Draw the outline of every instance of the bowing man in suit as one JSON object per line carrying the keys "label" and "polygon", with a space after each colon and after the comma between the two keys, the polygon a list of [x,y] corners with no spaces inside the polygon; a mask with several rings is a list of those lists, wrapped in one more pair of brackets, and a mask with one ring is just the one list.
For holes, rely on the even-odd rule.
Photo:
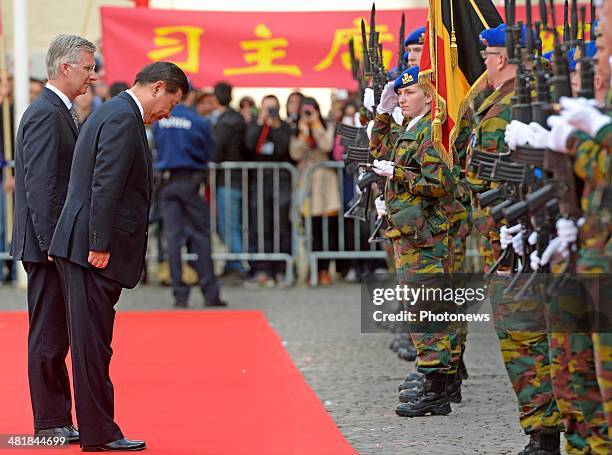
{"label": "bowing man in suit", "polygon": [[65,360],[69,346],[69,338],[64,297],[57,268],[48,256],[48,249],[67,194],[71,163],[78,132],[73,100],[85,92],[90,84],[96,81],[94,58],[95,46],[83,38],[71,35],[59,35],[50,44],[46,58],[46,62],[49,81],[39,97],[29,106],[22,117],[17,134],[15,152],[15,216],[12,251],[15,258],[22,261],[28,277],[27,295],[29,316],[28,353],[28,373],[36,436],[58,436],[67,438],[71,442],[78,442],[78,434],[73,425],[71,413],[72,404],[70,386]]}
{"label": "bowing man in suit", "polygon": [[123,288],[135,288],[143,269],[147,240],[147,229],[153,182],[151,155],[147,143],[145,125],[167,117],[189,87],[187,78],[177,66],[168,62],[156,62],[145,67],[138,74],[132,87],[98,107],[90,116],[80,132],[74,154],[67,198],[51,242],[50,255],[55,258],[64,286],[68,308],[76,408],[81,444],[84,451],[139,450],[145,449],[145,442],[126,439],[114,419],[114,393],[108,370],[112,353],[111,344],[116,304]]}

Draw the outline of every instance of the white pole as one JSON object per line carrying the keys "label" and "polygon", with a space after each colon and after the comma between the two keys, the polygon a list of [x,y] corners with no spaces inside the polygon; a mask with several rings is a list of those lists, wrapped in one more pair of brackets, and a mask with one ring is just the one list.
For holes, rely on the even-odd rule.
{"label": "white pole", "polygon": [[[28,0],[13,0],[13,82],[14,118],[15,132],[22,116],[29,103],[29,62],[28,39],[28,25],[27,20]],[[18,286],[25,288],[27,283],[27,278],[21,264],[16,267],[17,273],[17,280]]]}

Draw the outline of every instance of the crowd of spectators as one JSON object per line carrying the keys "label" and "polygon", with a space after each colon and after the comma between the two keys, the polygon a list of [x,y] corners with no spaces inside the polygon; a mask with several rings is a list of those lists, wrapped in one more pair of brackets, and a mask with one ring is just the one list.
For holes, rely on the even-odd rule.
{"label": "crowd of spectators", "polygon": [[[192,90],[184,103],[205,119],[212,133],[213,141],[211,161],[218,163],[236,162],[287,163],[297,168],[297,182],[292,182],[291,173],[285,169],[264,171],[218,170],[214,178],[216,185],[215,217],[217,232],[230,253],[292,253],[291,218],[292,196],[305,188],[308,174],[312,185],[311,197],[301,200],[296,208],[301,218],[312,217],[312,248],[316,251],[336,251],[339,247],[339,219],[348,208],[348,202],[354,195],[354,176],[344,173],[340,183],[338,171],[327,168],[310,169],[318,163],[331,160],[342,161],[343,149],[336,132],[339,123],[354,125],[357,106],[353,98],[343,92],[332,101],[330,113],[322,113],[318,101],[295,90],[287,97],[282,111],[280,100],[272,93],[258,100],[246,95],[238,100],[232,100],[232,86],[220,81],[212,89]],[[251,261],[231,260],[226,262],[221,279],[228,283],[239,282],[251,287],[268,287],[285,284],[286,264],[283,260],[263,260]],[[101,81],[75,100],[78,120],[82,125],[97,106],[128,88],[127,83],[117,82],[108,87]],[[358,281],[360,273],[384,266],[383,262],[368,260],[337,260],[335,269],[348,281]],[[6,198],[13,193],[11,175],[3,181],[3,193],[0,197],[0,252],[9,252],[9,245],[5,245],[6,229]],[[330,260],[319,260],[317,273],[319,284],[331,284]],[[354,226],[353,221],[344,223],[345,250],[353,250]],[[30,100],[34,99],[44,88],[45,80],[30,79]],[[11,261],[3,261],[0,271],[0,279],[11,281],[14,277]],[[367,249],[368,225],[361,228],[360,248]],[[12,85],[10,80],[2,89],[1,96],[12,99]],[[156,146],[152,143],[153,154]]]}

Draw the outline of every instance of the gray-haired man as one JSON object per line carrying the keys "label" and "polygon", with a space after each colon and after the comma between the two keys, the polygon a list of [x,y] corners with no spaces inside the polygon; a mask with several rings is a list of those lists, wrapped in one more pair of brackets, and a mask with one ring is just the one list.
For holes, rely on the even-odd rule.
{"label": "gray-haired man", "polygon": [[64,436],[71,442],[78,442],[80,436],[73,425],[71,414],[72,404],[69,379],[65,362],[69,344],[66,309],[59,275],[55,265],[48,256],[49,245],[66,198],[73,154],[78,132],[78,123],[72,101],[86,91],[89,85],[96,81],[94,58],[95,45],[83,38],[71,35],[59,35],[50,44],[46,58],[48,82],[42,93],[26,110],[18,128],[15,151],[15,218],[12,251],[15,258],[22,261],[28,276],[28,289],[27,294],[30,326],[28,340],[28,370],[35,434],[41,436]]}

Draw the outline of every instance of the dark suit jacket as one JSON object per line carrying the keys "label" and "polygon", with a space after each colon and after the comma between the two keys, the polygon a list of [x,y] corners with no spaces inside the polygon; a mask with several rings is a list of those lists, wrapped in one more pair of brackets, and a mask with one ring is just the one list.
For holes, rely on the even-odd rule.
{"label": "dark suit jacket", "polygon": [[[53,237],[50,250],[52,256],[66,258],[75,263],[92,269],[104,276],[120,283],[123,287],[132,288],[138,283],[143,268],[147,239],[148,215],[152,191],[152,164],[143,121],[137,105],[129,95],[124,92],[98,107],[90,116],[81,131],[75,149],[67,198]],[[110,260],[106,269],[95,269],[86,262],[90,251],[110,252]]]}
{"label": "dark suit jacket", "polygon": [[47,252],[66,197],[74,148],[78,132],[69,111],[59,97],[48,88],[44,88],[43,92],[26,110],[21,120],[16,138],[15,157],[15,216],[13,234],[12,253],[17,260],[47,263]]}

